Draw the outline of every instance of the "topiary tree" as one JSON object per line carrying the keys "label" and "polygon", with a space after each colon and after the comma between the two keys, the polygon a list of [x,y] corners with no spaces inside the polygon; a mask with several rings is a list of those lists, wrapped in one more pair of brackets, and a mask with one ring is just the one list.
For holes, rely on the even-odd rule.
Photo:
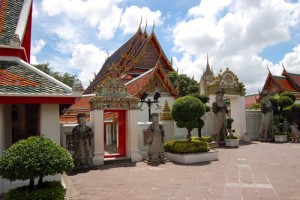
{"label": "topiary tree", "polygon": [[275,109],[274,116],[275,114],[274,120],[274,124],[276,125],[280,132],[283,132],[283,123],[285,118],[288,122],[294,121],[293,120],[293,114],[292,110],[293,106],[295,103],[296,98],[294,94],[288,91],[286,91],[280,94],[281,95],[276,94],[270,99],[272,102],[273,106]]}
{"label": "topiary tree", "polygon": [[54,175],[60,173],[67,172],[72,170],[74,166],[72,157],[68,151],[51,140],[51,139],[39,136],[32,136],[27,139],[21,140],[14,144],[8,149],[6,150],[0,158],[0,176],[11,181],[20,180],[30,180],[29,186],[30,190],[34,188],[34,178],[39,177],[38,187],[41,187],[43,182],[43,177],[50,175]]}
{"label": "topiary tree", "polygon": [[191,132],[194,128],[198,128],[200,124],[199,120],[205,113],[206,108],[205,106],[200,100],[195,97],[191,96],[185,96],[177,99],[174,103],[172,109],[172,116],[175,121],[176,121],[176,125],[180,128],[185,128],[189,131],[187,137],[188,141],[191,141]]}
{"label": "topiary tree", "polygon": [[[205,112],[209,112],[211,108],[207,105],[205,105],[209,102],[210,98],[207,96],[206,95],[192,94],[192,96],[198,98],[205,106]],[[198,120],[198,137],[201,137],[202,135],[201,129],[204,127],[204,122],[200,117]]]}

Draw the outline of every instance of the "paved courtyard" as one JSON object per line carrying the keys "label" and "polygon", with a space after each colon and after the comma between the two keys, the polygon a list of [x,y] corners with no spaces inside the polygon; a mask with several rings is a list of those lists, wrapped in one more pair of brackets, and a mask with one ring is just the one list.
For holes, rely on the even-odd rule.
{"label": "paved courtyard", "polygon": [[219,148],[219,160],[205,163],[185,165],[178,164],[168,161],[164,164],[157,166],[150,166],[146,162],[109,164],[93,170],[71,174],[65,177],[65,181],[68,188],[66,200],[150,200],[220,200],[224,199],[233,200],[239,199],[246,200],[274,200],[278,199],[285,200],[300,199],[300,143],[269,143],[251,142],[253,143],[241,145],[239,148]]}

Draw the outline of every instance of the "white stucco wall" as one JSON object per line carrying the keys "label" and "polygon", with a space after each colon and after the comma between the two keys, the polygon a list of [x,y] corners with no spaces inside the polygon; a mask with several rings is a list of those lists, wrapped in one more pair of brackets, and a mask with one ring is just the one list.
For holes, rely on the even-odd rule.
{"label": "white stucco wall", "polygon": [[40,129],[40,131],[41,135],[45,135],[45,137],[53,139],[57,144],[60,144],[60,130],[59,111],[59,105],[57,104],[42,104],[41,107]]}

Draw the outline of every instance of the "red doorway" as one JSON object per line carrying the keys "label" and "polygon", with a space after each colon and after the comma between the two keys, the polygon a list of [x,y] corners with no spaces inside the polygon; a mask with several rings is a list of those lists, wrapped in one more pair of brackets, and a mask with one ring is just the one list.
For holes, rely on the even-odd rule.
{"label": "red doorway", "polygon": [[127,156],[126,155],[126,110],[104,110],[104,158],[123,157]]}

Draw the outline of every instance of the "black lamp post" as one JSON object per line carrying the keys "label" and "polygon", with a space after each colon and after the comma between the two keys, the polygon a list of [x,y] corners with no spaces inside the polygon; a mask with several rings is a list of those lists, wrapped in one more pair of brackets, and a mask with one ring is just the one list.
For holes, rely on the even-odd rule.
{"label": "black lamp post", "polygon": [[161,94],[158,92],[155,93],[152,101],[149,97],[146,101],[146,99],[148,95],[149,94],[145,92],[141,95],[140,102],[142,102],[142,104],[145,103],[148,105],[148,109],[149,121],[151,120],[151,105],[154,103],[159,103],[158,99],[161,97]]}

